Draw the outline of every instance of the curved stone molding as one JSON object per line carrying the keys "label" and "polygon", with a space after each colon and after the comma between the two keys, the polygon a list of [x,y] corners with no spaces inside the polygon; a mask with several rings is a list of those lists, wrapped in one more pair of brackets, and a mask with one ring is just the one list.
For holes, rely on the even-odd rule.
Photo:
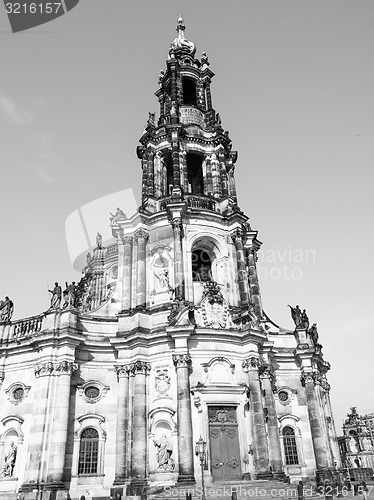
{"label": "curved stone molding", "polygon": [[[86,403],[92,404],[96,403],[102,399],[106,394],[110,388],[109,386],[105,386],[100,382],[91,380],[84,383],[83,385],[77,386],[79,396],[83,398]],[[96,391],[92,391],[93,393],[91,396],[88,391],[92,388],[97,390]]]}
{"label": "curved stone molding", "polygon": [[192,364],[192,360],[190,355],[188,354],[177,354],[179,355],[173,354],[173,362],[176,367],[187,367],[191,365]]}
{"label": "curved stone molding", "polygon": [[224,362],[228,365],[230,369],[233,374],[235,373],[235,364],[231,363],[229,359],[225,357],[220,356],[216,356],[212,358],[211,358],[209,362],[205,363],[202,363],[201,365],[204,369],[205,372],[208,372],[209,369],[214,363],[219,362]]}
{"label": "curved stone molding", "polygon": [[18,382],[11,384],[5,391],[8,399],[12,404],[17,405],[21,403],[27,396],[31,387],[24,384],[20,382]]}
{"label": "curved stone molding", "polygon": [[59,362],[48,362],[36,364],[34,368],[34,372],[36,377],[56,375],[58,376],[62,374],[66,374],[70,375],[74,371],[78,369],[78,364],[64,360]]}
{"label": "curved stone molding", "polygon": [[16,415],[10,415],[5,417],[1,420],[2,426],[3,424],[4,429],[1,429],[0,436],[0,442],[4,441],[4,437],[9,431],[13,430],[17,433],[19,441],[19,442],[23,442],[24,438],[24,435],[22,431],[21,427],[24,421],[24,419],[23,418]]}

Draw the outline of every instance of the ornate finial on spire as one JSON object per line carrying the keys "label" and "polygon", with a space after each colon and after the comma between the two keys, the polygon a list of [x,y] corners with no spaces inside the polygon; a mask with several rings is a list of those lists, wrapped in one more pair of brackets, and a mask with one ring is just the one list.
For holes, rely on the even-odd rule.
{"label": "ornate finial on spire", "polygon": [[177,37],[171,44],[169,52],[169,56],[175,57],[178,53],[182,53],[186,54],[187,53],[193,57],[196,51],[195,43],[191,42],[185,38],[185,30],[186,28],[184,24],[184,20],[181,12],[178,17],[178,24],[176,28],[177,33]]}

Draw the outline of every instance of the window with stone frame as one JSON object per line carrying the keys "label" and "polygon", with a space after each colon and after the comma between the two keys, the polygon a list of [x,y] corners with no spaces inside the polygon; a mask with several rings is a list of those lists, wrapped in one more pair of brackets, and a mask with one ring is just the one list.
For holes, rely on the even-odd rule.
{"label": "window with stone frame", "polygon": [[192,251],[192,273],[193,281],[199,281],[204,282],[213,280],[212,275],[211,266],[212,268],[212,263],[211,259],[209,255],[205,250],[201,249],[197,249]]}
{"label": "window with stone frame", "polygon": [[98,473],[99,437],[98,431],[94,428],[88,427],[82,431],[80,438],[79,458],[78,469],[78,474],[92,474],[94,475]]}
{"label": "window with stone frame", "polygon": [[285,426],[282,433],[284,449],[286,465],[295,465],[299,464],[299,460],[295,432],[293,428],[289,426]]}

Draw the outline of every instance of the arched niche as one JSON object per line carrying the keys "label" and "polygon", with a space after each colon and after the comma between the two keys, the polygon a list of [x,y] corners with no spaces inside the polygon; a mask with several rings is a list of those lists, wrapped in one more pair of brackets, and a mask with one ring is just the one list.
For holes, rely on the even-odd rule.
{"label": "arched niche", "polygon": [[168,408],[156,408],[149,413],[150,422],[149,433],[149,469],[151,477],[160,479],[160,475],[164,476],[168,478],[176,471],[177,461],[177,428],[175,423],[172,418],[175,412]]}
{"label": "arched niche", "polygon": [[230,362],[227,358],[223,357],[214,357],[207,363],[203,363],[202,366],[206,375],[204,383],[206,385],[214,385],[218,386],[227,385],[234,385],[235,383],[234,372],[235,374],[235,365]]}
{"label": "arched niche", "polygon": [[0,441],[0,470],[4,471],[0,478],[1,479],[16,480],[18,477],[18,473],[20,458],[22,455],[22,448],[24,437],[21,427],[23,423],[23,418],[14,415],[3,418],[1,422],[3,426],[1,430]]}

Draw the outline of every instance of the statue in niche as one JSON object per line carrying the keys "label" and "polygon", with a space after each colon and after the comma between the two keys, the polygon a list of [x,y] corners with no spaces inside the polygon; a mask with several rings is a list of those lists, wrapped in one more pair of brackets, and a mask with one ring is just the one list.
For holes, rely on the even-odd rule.
{"label": "statue in niche", "polygon": [[162,251],[160,248],[158,251],[158,256],[154,262],[154,273],[157,280],[156,286],[156,290],[169,289],[170,284],[169,277],[168,260],[162,255]]}
{"label": "statue in niche", "polygon": [[10,321],[14,311],[14,305],[12,301],[10,300],[8,296],[6,296],[4,301],[0,301],[0,322],[6,322]]}
{"label": "statue in niche", "polygon": [[356,453],[358,452],[357,443],[355,439],[356,438],[351,437],[349,443],[350,450],[352,453]]}
{"label": "statue in niche", "polygon": [[154,444],[158,449],[156,457],[158,464],[158,468],[162,468],[166,471],[173,471],[175,466],[174,461],[171,457],[173,451],[173,447],[171,442],[168,438],[166,434],[164,433],[159,440],[154,440]]}
{"label": "statue in niche", "polygon": [[51,299],[51,304],[49,310],[57,309],[61,308],[60,307],[62,296],[62,290],[61,286],[59,286],[58,282],[55,282],[55,286],[53,290],[47,290],[52,294]]}
{"label": "statue in niche", "polygon": [[158,397],[168,396],[168,392],[170,388],[170,379],[167,368],[163,369],[158,369],[156,373],[155,387],[157,394],[158,392]]}
{"label": "statue in niche", "polygon": [[3,475],[8,477],[12,477],[15,465],[17,453],[17,447],[12,440],[10,443],[10,447],[8,452],[4,458],[5,463],[2,470],[1,469],[0,475],[3,474]]}

